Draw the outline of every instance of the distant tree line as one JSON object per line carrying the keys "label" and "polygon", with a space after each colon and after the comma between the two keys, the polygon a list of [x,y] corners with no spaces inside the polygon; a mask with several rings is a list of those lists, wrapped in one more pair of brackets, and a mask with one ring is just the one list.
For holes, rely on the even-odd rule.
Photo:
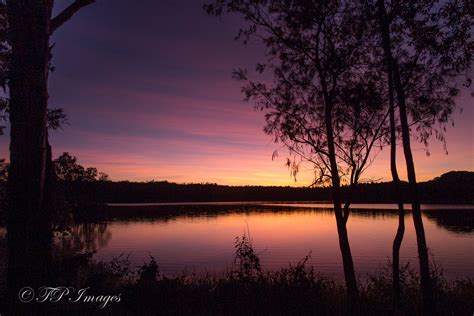
{"label": "distant tree line", "polygon": [[[204,183],[179,184],[166,181],[136,182],[124,181],[112,182],[107,174],[99,171],[94,167],[85,167],[77,162],[77,157],[65,152],[53,161],[55,174],[57,181],[56,193],[61,192],[68,188],[70,200],[82,201],[86,204],[119,203],[197,202],[246,201],[318,201],[332,203],[332,192],[331,187],[301,187],[279,186],[233,186]],[[433,203],[474,204],[474,172],[464,171],[451,171],[431,180],[420,183],[420,195],[423,203]],[[360,183],[351,194],[354,203],[395,203],[391,181],[377,183]],[[4,159],[0,159],[0,200],[3,204],[5,196],[5,187],[8,174],[8,164]],[[402,198],[404,203],[409,203],[409,196],[407,183],[402,181]],[[344,200],[348,194],[349,186],[342,186]]]}
{"label": "distant tree line", "polygon": [[[55,190],[56,200],[61,200],[73,214],[94,212],[97,206],[107,203],[148,203],[171,202],[208,202],[251,201],[315,201],[331,203],[332,199],[332,192],[331,187],[301,187],[279,186],[231,186],[206,183],[198,184],[179,184],[165,181],[137,182],[122,181],[112,182],[106,174],[93,167],[84,167],[77,162],[77,157],[64,153],[53,161],[57,180]],[[451,171],[433,179],[419,184],[421,201],[430,204],[474,204],[474,172],[464,171]],[[391,182],[359,184],[351,194],[354,203],[395,203],[394,199]],[[5,189],[8,164],[1,158],[0,163],[0,223],[4,220]],[[409,203],[409,190],[407,182],[402,182],[401,189],[403,203]],[[349,195],[350,186],[342,186],[343,200]]]}
{"label": "distant tree line", "polygon": [[[331,203],[332,199],[332,191],[330,187],[250,186],[232,186],[213,184],[178,184],[165,181],[155,182],[132,182],[126,181],[114,182],[110,181],[108,175],[98,171],[93,167],[85,168],[77,163],[77,158],[64,152],[54,163],[58,181],[57,186],[57,191],[64,195],[66,188],[68,192],[67,200],[87,205],[93,205],[105,203],[142,203],[175,202],[211,202],[234,201],[318,201]],[[423,203],[431,203],[474,204],[474,172],[462,171],[451,171],[429,181],[420,183],[420,195]],[[354,203],[394,203],[391,181],[380,183],[360,183],[352,194]],[[0,198],[4,196],[4,190],[8,164],[0,159]],[[409,194],[406,182],[402,182],[402,195],[404,203],[409,203]],[[349,186],[343,186],[343,197],[347,197]]]}
{"label": "distant tree line", "polygon": [[[63,186],[68,186],[74,192],[75,200],[90,204],[105,203],[143,203],[166,202],[209,202],[232,201],[319,201],[331,203],[332,199],[332,191],[330,187],[302,187],[260,186],[232,186],[213,184],[178,184],[165,181],[157,182],[133,182],[123,181],[119,182],[103,181],[64,181]],[[420,183],[420,195],[423,203],[433,203],[474,204],[474,172],[460,171],[453,171],[429,181]],[[374,183],[359,184],[353,193],[353,203],[394,203],[392,187],[390,182]],[[409,203],[408,183],[402,182],[402,195],[405,203]],[[349,186],[342,186],[343,198],[347,197]]]}

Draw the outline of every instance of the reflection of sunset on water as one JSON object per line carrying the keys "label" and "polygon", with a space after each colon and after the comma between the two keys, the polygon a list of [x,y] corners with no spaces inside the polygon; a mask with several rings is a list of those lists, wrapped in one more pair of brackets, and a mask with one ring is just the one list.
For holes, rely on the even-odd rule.
{"label": "reflection of sunset on water", "polygon": [[[342,277],[342,271],[338,241],[333,214],[330,210],[324,211],[298,211],[273,213],[269,212],[233,213],[214,216],[177,217],[163,221],[159,219],[109,223],[107,228],[112,238],[103,247],[99,248],[96,258],[106,260],[122,254],[130,255],[130,260],[137,266],[148,259],[149,253],[155,257],[164,273],[174,274],[187,271],[225,271],[233,264],[235,237],[241,236],[249,230],[254,245],[261,258],[264,267],[274,270],[296,263],[311,252],[311,262],[317,271]],[[399,222],[395,213],[383,213],[366,215],[354,212],[348,222],[352,251],[358,274],[363,277],[387,264],[391,254],[391,244]],[[439,225],[429,217],[424,217],[425,228],[431,253],[437,263],[443,267],[444,275],[449,278],[468,276],[473,274],[474,270],[469,264],[474,258],[471,233],[454,233]],[[417,269],[417,258],[416,241],[413,228],[410,222],[411,213],[406,213],[407,229],[401,252],[402,263],[410,262],[412,268]]]}

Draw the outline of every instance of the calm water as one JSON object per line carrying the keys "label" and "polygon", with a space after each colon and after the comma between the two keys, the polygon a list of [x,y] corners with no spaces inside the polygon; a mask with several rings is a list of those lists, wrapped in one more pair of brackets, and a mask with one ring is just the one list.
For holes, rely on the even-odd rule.
{"label": "calm water", "polygon": [[[85,224],[75,227],[71,238],[62,241],[97,251],[95,258],[99,260],[109,260],[122,254],[128,256],[133,265],[138,265],[149,259],[150,254],[156,258],[164,275],[178,274],[185,270],[189,272],[222,272],[233,268],[235,238],[242,235],[248,230],[256,250],[259,254],[264,268],[273,270],[296,263],[311,252],[310,262],[318,271],[342,278],[342,267],[334,216],[331,210],[322,208],[320,204],[302,205],[283,205],[273,206],[250,203],[245,205],[241,203],[215,203],[197,206],[189,204],[184,205],[168,204],[166,212],[162,209],[165,205],[147,205],[145,215],[138,210],[144,206],[132,205],[113,208],[116,215],[139,213],[141,216],[118,219],[99,224]],[[474,230],[471,207],[423,206],[426,211],[423,217],[426,235],[431,254],[437,264],[442,267],[445,276],[449,278],[464,277],[474,277]],[[397,213],[389,210],[393,206],[373,205],[353,205],[360,210],[352,212],[348,222],[349,237],[357,273],[362,277],[386,265],[391,256],[391,247],[398,223]],[[410,262],[413,268],[417,267],[416,241],[410,211],[406,216],[406,232],[401,251],[402,263]]]}

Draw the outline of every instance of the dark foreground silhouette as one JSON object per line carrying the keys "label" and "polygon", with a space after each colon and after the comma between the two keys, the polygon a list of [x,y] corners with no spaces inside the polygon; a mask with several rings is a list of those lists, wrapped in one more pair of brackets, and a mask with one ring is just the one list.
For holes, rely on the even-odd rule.
{"label": "dark foreground silhouette", "polygon": [[[41,311],[49,315],[66,314],[165,315],[175,314],[204,315],[212,314],[239,315],[280,315],[284,314],[305,315],[313,314],[324,315],[349,315],[357,312],[349,309],[349,305],[343,284],[316,272],[313,267],[307,264],[309,257],[304,258],[297,265],[284,268],[277,272],[267,272],[262,270],[259,257],[255,252],[249,239],[245,236],[235,240],[235,258],[234,265],[227,274],[215,275],[204,275],[184,274],[173,277],[161,276],[158,261],[152,257],[140,267],[132,267],[126,257],[119,257],[109,262],[96,262],[92,260],[92,253],[73,253],[70,248],[56,249],[53,256],[57,263],[51,267],[54,271],[51,286],[70,286],[70,292],[57,301],[48,298],[45,303],[27,302],[30,311]],[[359,283],[361,303],[359,313],[366,315],[417,315],[421,313],[421,295],[418,275],[406,267],[402,267],[400,277],[401,293],[399,305],[394,306],[392,282],[389,265],[386,270]],[[447,282],[437,270],[433,270],[432,275],[435,285],[435,313],[441,315],[470,315],[474,309],[474,282],[470,279],[458,280],[454,282]],[[0,311],[6,308],[7,303],[2,300]],[[71,303],[68,298],[77,302]]]}

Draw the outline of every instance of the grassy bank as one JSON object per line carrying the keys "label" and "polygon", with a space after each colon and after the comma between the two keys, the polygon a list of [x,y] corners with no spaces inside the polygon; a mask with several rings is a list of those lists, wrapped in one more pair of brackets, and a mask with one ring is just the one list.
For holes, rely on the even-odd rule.
{"label": "grassy bank", "polygon": [[[159,263],[152,257],[140,267],[132,267],[129,261],[123,256],[108,262],[97,262],[92,259],[92,254],[65,254],[59,252],[55,254],[55,263],[52,267],[52,285],[73,287],[77,290],[87,288],[87,296],[115,295],[120,297],[120,302],[107,302],[104,307],[102,302],[70,303],[65,299],[55,303],[33,303],[49,315],[61,314],[134,315],[330,315],[354,315],[348,304],[343,283],[317,273],[312,266],[308,266],[308,257],[300,261],[297,265],[284,268],[276,272],[268,272],[261,269],[259,256],[254,252],[251,242],[245,236],[235,240],[235,262],[232,270],[224,274],[214,275],[183,274],[178,276],[168,277],[160,274]],[[400,305],[394,305],[390,271],[390,266],[386,270],[359,283],[360,295],[360,315],[421,315],[421,298],[418,275],[406,267],[402,271],[402,292]],[[440,315],[472,315],[474,308],[474,281],[469,279],[448,282],[435,270],[433,276],[435,283],[435,312]]]}
{"label": "grassy bank", "polygon": [[[249,275],[238,270],[224,275],[216,276],[206,276],[186,275],[170,278],[164,277],[154,272],[154,262],[149,263],[140,269],[136,279],[123,279],[117,271],[110,270],[111,264],[99,264],[94,271],[89,271],[85,283],[98,293],[121,293],[122,301],[117,304],[109,304],[106,309],[115,310],[120,313],[172,315],[176,314],[199,315],[349,315],[355,313],[350,309],[345,293],[344,286],[340,283],[317,273],[303,261],[299,265],[283,269],[277,272],[259,272]],[[359,285],[360,291],[360,313],[364,315],[421,315],[421,294],[419,290],[419,280],[416,274],[405,270],[403,274],[403,290],[401,303],[397,306],[393,303],[391,278],[388,273],[375,275]],[[436,313],[440,315],[471,315],[474,308],[474,285],[472,280],[461,280],[454,282],[447,282],[440,276],[436,276]]]}

